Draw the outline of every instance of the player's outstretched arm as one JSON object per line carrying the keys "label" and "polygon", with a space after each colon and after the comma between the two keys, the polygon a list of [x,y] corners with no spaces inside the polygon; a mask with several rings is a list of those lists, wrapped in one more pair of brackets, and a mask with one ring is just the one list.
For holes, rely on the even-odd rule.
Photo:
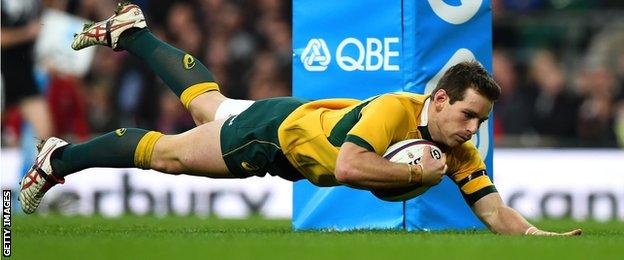
{"label": "player's outstretched arm", "polygon": [[477,201],[472,207],[473,211],[479,218],[493,233],[509,235],[524,235],[547,236],[574,236],[581,235],[582,231],[581,229],[577,229],[567,232],[561,233],[545,231],[538,228],[532,225],[522,216],[515,210],[505,205],[498,193],[490,193]]}

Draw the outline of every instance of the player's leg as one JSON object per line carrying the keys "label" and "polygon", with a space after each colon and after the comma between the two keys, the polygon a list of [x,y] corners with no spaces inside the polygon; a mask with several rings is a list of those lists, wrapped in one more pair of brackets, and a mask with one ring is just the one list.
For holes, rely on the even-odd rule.
{"label": "player's leg", "polygon": [[166,84],[180,99],[182,103],[189,111],[198,125],[215,120],[214,116],[219,105],[227,98],[220,93],[219,87],[210,71],[199,61],[189,54],[159,39],[147,29],[141,29],[139,30],[130,30],[121,35],[119,39],[119,47],[126,50],[136,56],[145,61],[149,66]]}
{"label": "player's leg", "polygon": [[155,169],[166,173],[177,174],[183,173],[187,174],[217,178],[238,178],[228,172],[227,167],[221,156],[220,137],[220,130],[223,120],[219,120],[199,126],[182,134],[171,136],[165,136],[158,132],[132,128],[122,128],[95,138],[80,144],[70,144],[58,138],[51,138],[42,143],[39,148],[39,153],[31,170],[26,174],[21,183],[20,199],[24,212],[33,213],[38,206],[44,194],[53,186],[59,183],[63,183],[66,176],[88,168],[97,167]]}
{"label": "player's leg", "polygon": [[217,120],[212,122],[201,125],[181,134],[164,136],[158,140],[153,149],[152,155],[149,162],[148,168],[172,174],[182,174],[180,173],[213,178],[238,178],[230,173],[222,157],[220,138],[220,130],[224,120]]}
{"label": "player's leg", "polygon": [[72,144],[60,148],[51,155],[51,165],[55,177],[61,178],[84,169],[95,167],[154,169],[165,173],[176,174],[182,173],[200,176],[225,178],[223,177],[235,177],[228,174],[227,168],[221,156],[220,138],[219,134],[223,119],[198,126],[184,133],[176,135],[164,135],[158,132],[132,128],[123,128],[96,138],[81,144]]}
{"label": "player's leg", "polygon": [[[191,114],[198,125],[214,120],[218,109],[223,102],[232,103],[229,99],[221,94],[211,72],[199,61],[189,54],[170,45],[159,39],[146,29],[147,25],[139,7],[131,4],[120,4],[114,15],[104,21],[86,25],[82,32],[76,35],[71,47],[77,50],[95,45],[101,45],[108,46],[116,50],[126,50],[145,61],[151,68],[167,85],[178,97]],[[243,102],[231,100],[236,104]],[[247,107],[236,109],[242,111]],[[250,100],[245,103],[252,103]]]}

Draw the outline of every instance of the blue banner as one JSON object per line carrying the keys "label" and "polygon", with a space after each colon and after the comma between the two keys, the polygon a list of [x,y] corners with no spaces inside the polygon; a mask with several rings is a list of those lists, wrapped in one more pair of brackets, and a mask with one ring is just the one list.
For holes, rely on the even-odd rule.
{"label": "blue banner", "polygon": [[[293,96],[313,99],[343,97],[364,99],[374,95],[402,90],[404,84],[401,55],[402,49],[402,38],[401,1],[380,1],[376,0],[354,1],[337,1],[325,0],[317,1],[294,1],[293,8]],[[404,226],[404,203],[386,203],[375,198],[368,192],[345,187],[319,188],[306,181],[301,181],[294,184],[293,229],[330,229],[345,230],[357,228],[397,228]]]}
{"label": "blue banner", "polygon": [[[346,97],[364,99],[378,94],[397,91],[409,91],[419,93],[430,92],[443,72],[449,67],[463,60],[476,59],[491,71],[491,12],[488,1],[445,1],[439,0],[417,1],[389,1],[367,0],[359,1],[295,0],[293,4],[293,96],[311,99]],[[389,203],[377,199],[368,192],[345,187],[319,188],[306,181],[300,181],[294,184],[293,226],[294,230],[309,229],[326,229],[345,230],[365,228],[397,228],[411,230],[427,230],[473,228],[482,227],[465,204],[455,184],[448,179],[419,197],[406,202]],[[491,170],[492,148],[490,144],[491,126],[489,122],[484,125],[474,140]]]}
{"label": "blue banner", "polygon": [[[491,34],[491,10],[489,1],[463,1],[459,4],[450,5],[441,0],[430,0],[426,1],[416,1],[409,6],[404,6],[404,13],[414,13],[417,21],[414,30],[415,36],[414,81],[407,84],[405,90],[418,93],[430,93],[443,73],[451,66],[464,60],[477,60],[491,73],[491,59],[492,55]],[[456,185],[448,178],[444,178],[443,182],[432,188],[422,195],[406,202],[405,213],[407,230],[429,230],[479,228],[483,228],[483,224],[477,219],[464,201]],[[489,174],[492,179],[492,165],[493,141],[490,137],[493,133],[492,119],[487,121],[479,130],[478,134],[472,140],[478,148],[482,157],[485,161]],[[450,3],[459,1],[446,1]]]}
{"label": "blue banner", "polygon": [[365,98],[385,92],[402,90],[403,80],[402,61],[400,55],[402,50],[401,1],[387,1],[369,0],[359,1],[304,0],[293,2],[293,47],[294,51],[293,70],[293,95],[313,99],[338,97]]}

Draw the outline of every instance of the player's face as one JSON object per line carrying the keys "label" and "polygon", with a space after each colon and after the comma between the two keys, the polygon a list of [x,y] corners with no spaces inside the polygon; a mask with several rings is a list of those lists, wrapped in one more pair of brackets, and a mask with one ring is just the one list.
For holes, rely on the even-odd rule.
{"label": "player's face", "polygon": [[482,122],[486,120],[492,108],[492,102],[474,90],[470,88],[465,91],[464,99],[450,104],[449,99],[445,92],[433,95],[436,112],[435,120],[432,120],[434,130],[430,129],[433,139],[450,147],[459,145],[471,139],[473,135],[477,132]]}

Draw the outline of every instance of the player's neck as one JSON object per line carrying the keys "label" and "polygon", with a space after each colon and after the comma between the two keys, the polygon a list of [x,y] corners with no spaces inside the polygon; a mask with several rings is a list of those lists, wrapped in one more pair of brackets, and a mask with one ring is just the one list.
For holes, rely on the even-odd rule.
{"label": "player's neck", "polygon": [[428,116],[427,128],[431,137],[432,141],[436,142],[440,142],[441,141],[440,136],[440,131],[436,113],[437,113],[435,106],[432,102],[428,108],[426,112]]}

